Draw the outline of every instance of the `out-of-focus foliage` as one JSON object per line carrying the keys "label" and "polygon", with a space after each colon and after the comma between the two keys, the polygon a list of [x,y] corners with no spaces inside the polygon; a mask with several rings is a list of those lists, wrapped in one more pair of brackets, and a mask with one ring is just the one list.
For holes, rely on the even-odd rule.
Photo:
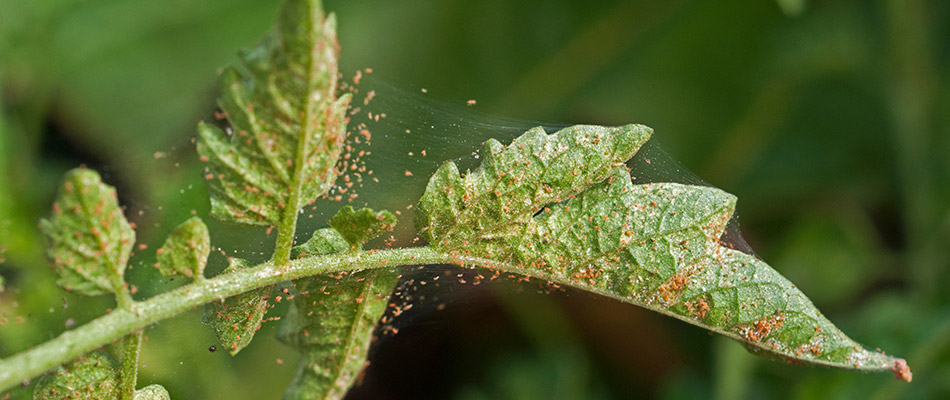
{"label": "out-of-focus foliage", "polygon": [[[537,388],[562,381],[565,394],[586,392],[601,397],[679,398],[713,393],[722,398],[944,398],[950,394],[950,293],[940,286],[950,279],[946,250],[950,243],[950,59],[950,3],[938,0],[806,1],[573,1],[326,1],[325,8],[337,14],[343,74],[369,66],[392,82],[458,103],[477,98],[477,110],[525,119],[615,125],[636,122],[652,126],[667,152],[696,174],[742,199],[737,209],[745,236],[767,261],[801,288],[827,316],[860,343],[875,343],[907,358],[915,370],[911,385],[881,376],[793,367],[754,359],[735,344],[708,338],[704,331],[608,300],[569,293],[541,301],[525,286],[499,300],[483,286],[437,313],[381,339],[355,397],[531,397],[506,380],[516,375]],[[39,343],[114,306],[106,297],[86,299],[59,290],[43,256],[37,220],[48,212],[60,175],[81,162],[102,172],[106,182],[116,186],[140,239],[127,274],[142,297],[181,283],[154,271],[154,251],[179,221],[209,212],[192,141],[195,121],[212,119],[216,71],[273,24],[278,3],[246,0],[148,2],[140,0],[52,1],[0,1],[0,194],[0,271],[7,289],[0,294],[0,357]],[[140,382],[162,382],[174,398],[273,398],[293,378],[293,352],[265,332],[233,361],[226,351],[207,352],[216,339],[197,324],[200,310],[148,329]],[[389,157],[376,176],[399,177],[385,193],[361,192],[360,200],[375,208],[393,208],[385,199],[416,200],[434,166],[392,163],[420,149],[402,136],[373,155]],[[223,269],[226,255],[259,260],[273,238],[256,229],[223,229],[209,221],[214,246],[208,269]],[[548,304],[529,313],[517,310],[526,297]],[[469,146],[454,154],[427,154],[437,160],[469,154]],[[29,398],[29,389],[13,392],[13,398]],[[827,285],[829,275],[842,284]]]}
{"label": "out-of-focus foliage", "polygon": [[40,378],[34,390],[33,397],[38,400],[59,400],[76,399],[105,400],[117,398],[119,390],[119,372],[118,363],[113,360],[106,354],[100,351],[96,351],[83,356],[65,365],[56,368],[50,373]]}

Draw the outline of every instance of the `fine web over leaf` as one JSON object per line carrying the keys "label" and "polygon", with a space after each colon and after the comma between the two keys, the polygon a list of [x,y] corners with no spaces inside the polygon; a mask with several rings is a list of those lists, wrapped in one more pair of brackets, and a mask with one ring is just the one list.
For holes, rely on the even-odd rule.
{"label": "fine web over leaf", "polygon": [[[378,321],[388,305],[401,314],[398,304],[389,300],[403,265],[445,263],[451,258],[465,265],[513,272],[607,296],[657,311],[739,340],[752,350],[789,361],[870,371],[890,369],[910,381],[905,361],[863,349],[832,325],[796,287],[756,257],[723,245],[723,232],[735,209],[735,197],[715,188],[669,183],[634,184],[625,163],[649,140],[653,130],[639,124],[614,128],[580,125],[549,134],[541,127],[531,129],[508,146],[488,139],[480,168],[462,175],[454,162],[446,162],[428,182],[416,224],[431,247],[361,251],[367,241],[395,224],[394,214],[346,206],[306,243],[292,248],[298,212],[328,192],[341,170],[364,171],[355,160],[340,163],[347,123],[350,95],[337,96],[337,46],[334,16],[325,17],[318,0],[287,0],[277,27],[253,50],[241,56],[242,65],[223,71],[219,119],[229,119],[226,128],[204,123],[199,126],[198,151],[207,166],[213,216],[230,222],[277,227],[279,234],[273,259],[257,265],[235,257],[221,276],[201,280],[210,245],[206,228],[198,218],[178,226],[159,251],[157,267],[163,272],[193,276],[197,282],[152,298],[133,303],[123,276],[135,236],[116,201],[114,192],[93,172],[81,169],[69,173],[49,220],[41,222],[61,285],[84,294],[116,293],[122,306],[101,318],[31,350],[0,361],[0,377],[4,390],[24,380],[12,372],[30,376],[125,335],[123,371],[116,379],[116,364],[101,352],[89,353],[51,375],[51,381],[37,387],[38,397],[113,398],[118,384],[125,397],[167,399],[169,393],[155,385],[133,392],[142,334],[147,326],[215,299],[205,317],[232,356],[247,345],[261,325],[275,282],[294,280],[294,292],[282,291],[292,303],[278,337],[301,353],[295,377],[283,396],[288,399],[341,398],[359,378]],[[441,136],[477,138],[454,121]],[[414,173],[400,169],[407,179]]]}
{"label": "fine web over leaf", "polygon": [[228,67],[221,74],[222,93],[219,104],[231,125],[224,130],[210,123],[200,123],[197,148],[202,160],[208,162],[206,178],[209,184],[213,216],[222,220],[253,225],[275,226],[279,229],[278,245],[275,260],[285,262],[293,236],[298,211],[327,192],[337,176],[335,166],[340,156],[346,134],[346,113],[350,100],[350,95],[337,96],[337,69],[338,47],[333,14],[325,17],[319,1],[293,0],[285,3],[276,26],[253,50],[241,54],[242,66]]}
{"label": "fine web over leaf", "polygon": [[[346,132],[346,113],[350,100],[349,94],[337,97],[338,49],[334,15],[325,16],[320,2],[312,0],[288,0],[282,8],[276,27],[252,50],[241,54],[241,68],[228,67],[221,74],[222,93],[219,104],[230,124],[226,131],[207,123],[200,123],[197,148],[202,161],[208,162],[207,175],[213,216],[222,220],[252,225],[276,226],[279,234],[272,259],[279,266],[289,262],[299,210],[328,192],[337,176],[336,165],[342,151]],[[233,355],[249,344],[267,309],[267,299],[274,286],[268,286],[213,304],[204,319],[212,326],[219,340]],[[244,260],[234,260],[225,273],[246,267]]]}
{"label": "fine web over leaf", "polygon": [[550,136],[540,127],[531,129],[516,139],[507,148],[493,138],[486,142],[482,154],[485,159],[479,169],[462,178],[454,162],[445,162],[434,175],[420,202],[419,227],[433,245],[441,246],[466,241],[472,236],[491,235],[494,230],[523,222],[545,205],[558,202],[605,178],[636,153],[637,149],[650,138],[653,130],[641,125],[629,125],[619,128],[607,128],[596,126],[577,126],[565,128]]}
{"label": "fine web over leaf", "polygon": [[[787,361],[869,371],[899,370],[902,360],[867,350],[847,337],[822,315],[796,287],[761,260],[722,245],[719,240],[734,211],[736,197],[715,188],[668,183],[634,184],[625,166],[616,162],[628,160],[647,137],[623,138],[645,130],[580,126],[566,128],[548,136],[538,129],[528,131],[506,147],[489,140],[482,155],[485,159],[479,168],[462,176],[452,162],[447,162],[433,176],[422,198],[417,223],[435,249],[455,255],[462,264],[467,259],[488,259],[487,266],[589,291],[654,310],[736,339],[757,351],[773,354]],[[564,155],[594,154],[611,164],[592,164],[588,158]],[[605,145],[611,141],[637,144],[630,146]]]}
{"label": "fine web over leaf", "polygon": [[339,212],[330,219],[329,223],[343,238],[350,245],[351,249],[360,249],[362,245],[371,239],[377,236],[384,231],[392,229],[396,222],[396,216],[387,211],[376,212],[368,208],[363,208],[357,211],[353,207],[348,205],[339,210]]}

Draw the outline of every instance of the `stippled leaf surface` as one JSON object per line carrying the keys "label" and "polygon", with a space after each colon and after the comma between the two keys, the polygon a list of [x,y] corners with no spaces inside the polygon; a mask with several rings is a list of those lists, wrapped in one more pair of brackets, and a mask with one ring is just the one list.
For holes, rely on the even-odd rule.
{"label": "stippled leaf surface", "polygon": [[495,229],[527,219],[545,205],[558,202],[605,178],[636,153],[640,146],[647,141],[652,133],[650,128],[640,125],[630,125],[613,128],[585,125],[579,125],[565,128],[549,136],[541,127],[533,128],[506,146],[493,139],[487,140],[481,153],[484,160],[478,169],[462,176],[454,162],[448,161],[441,166],[432,177],[420,202],[423,206],[420,211],[419,226],[431,244],[456,243],[471,237],[488,234]]}
{"label": "stippled leaf surface", "polygon": [[181,275],[198,279],[202,277],[210,249],[210,240],[208,230],[203,221],[197,217],[192,217],[178,226],[171,232],[162,246],[157,251],[157,267],[164,276]]}
{"label": "stippled leaf surface", "polygon": [[207,179],[209,183],[213,216],[223,220],[254,225],[277,225],[282,219],[292,217],[300,208],[328,191],[336,177],[335,165],[341,152],[346,129],[345,115],[350,99],[349,95],[337,97],[338,46],[333,15],[326,17],[318,0],[292,0],[285,3],[276,26],[254,49],[241,55],[242,66],[225,68],[221,75],[222,94],[219,103],[230,124],[226,130],[209,123],[200,123],[197,148],[202,160],[208,162]]}
{"label": "stippled leaf surface", "polygon": [[88,295],[96,295],[108,293],[119,293],[124,287],[124,272],[135,238],[135,234],[118,206],[115,189],[103,183],[97,172],[83,168],[76,168],[67,173],[52,208],[51,218],[40,220],[40,226],[48,242],[47,256],[51,259],[53,268],[59,276],[57,283],[65,289]]}
{"label": "stippled leaf surface", "polygon": [[119,365],[102,351],[96,351],[83,356],[65,365],[57,367],[42,377],[34,388],[33,396],[34,400],[72,400],[76,399],[95,400],[113,400],[119,397]]}
{"label": "stippled leaf surface", "polygon": [[[218,340],[233,356],[249,344],[262,323],[263,318],[267,311],[269,297],[275,285],[271,285],[243,293],[223,300],[210,303],[202,321],[211,326]],[[233,258],[223,274],[229,273],[237,270],[252,267],[246,260]]]}
{"label": "stippled leaf surface", "polygon": [[[298,292],[287,315],[282,319],[283,323],[278,336],[283,342],[297,349],[301,354],[295,375],[284,394],[284,399],[338,399],[343,397],[354,383],[364,366],[367,354],[377,322],[385,311],[390,295],[398,279],[398,274],[387,270],[370,270],[345,275],[337,274],[298,280],[297,285]],[[335,229],[320,229],[304,246],[306,255],[320,255],[343,252],[351,247]]]}
{"label": "stippled leaf surface", "polygon": [[162,386],[158,384],[154,384],[138,390],[134,394],[134,400],[170,400],[170,396],[166,389]]}
{"label": "stippled leaf surface", "polygon": [[291,257],[296,259],[301,257],[332,254],[343,252],[349,249],[349,245],[343,237],[334,229],[325,228],[316,230],[311,238],[303,244],[294,247],[291,253]]}
{"label": "stippled leaf surface", "polygon": [[[735,197],[716,188],[666,183],[635,185],[625,167],[614,167],[608,176],[576,186],[551,200],[535,195],[541,179],[526,180],[528,196],[512,197],[505,202],[483,201],[485,191],[472,189],[505,185],[506,171],[492,165],[498,157],[488,156],[482,167],[463,178],[450,171],[439,171],[431,179],[420,205],[424,210],[419,224],[430,230],[430,243],[437,249],[464,257],[478,257],[494,260],[492,267],[575,287],[641,306],[734,338],[757,351],[773,354],[788,361],[871,371],[899,370],[902,360],[867,350],[847,337],[820,313],[798,288],[759,259],[723,245],[719,240],[734,211]],[[448,229],[438,213],[448,206],[462,214],[473,206],[490,215],[490,230],[476,225],[475,229],[452,227]],[[487,145],[489,153],[508,153],[509,165],[537,162],[537,156],[519,148],[520,137],[505,149]],[[585,135],[583,131],[569,130],[557,134]],[[509,204],[523,202],[518,210]]]}
{"label": "stippled leaf surface", "polygon": [[396,222],[396,216],[386,210],[378,212],[368,208],[364,208],[357,210],[348,205],[342,208],[330,219],[329,224],[342,236],[344,240],[350,244],[351,248],[358,249],[369,240],[377,236],[384,231],[392,229]]}

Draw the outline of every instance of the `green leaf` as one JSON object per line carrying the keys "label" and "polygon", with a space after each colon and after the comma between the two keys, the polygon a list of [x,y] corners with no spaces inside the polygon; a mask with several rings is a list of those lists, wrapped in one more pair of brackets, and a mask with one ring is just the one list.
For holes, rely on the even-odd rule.
{"label": "green leaf", "polygon": [[141,389],[137,390],[134,395],[133,400],[170,400],[170,396],[166,389],[161,385],[157,384],[153,384]]}
{"label": "green leaf", "polygon": [[[216,336],[223,347],[228,349],[231,355],[235,355],[250,343],[260,326],[269,306],[268,301],[274,285],[270,285],[219,301],[209,303],[202,321],[211,326]],[[222,274],[230,273],[239,269],[249,268],[252,266],[244,259],[232,258],[229,265]]]}
{"label": "green leaf", "polygon": [[579,125],[565,128],[549,136],[540,126],[529,130],[506,147],[493,139],[487,140],[481,153],[484,160],[478,169],[462,177],[454,163],[449,161],[442,165],[432,177],[420,202],[422,206],[416,223],[431,243],[454,242],[489,232],[499,227],[529,218],[547,204],[558,202],[605,178],[631,157],[652,134],[652,129],[641,125],[630,125],[612,128],[596,126]]}
{"label": "green leaf", "polygon": [[211,193],[212,215],[222,220],[254,225],[279,225],[282,230],[285,220],[295,220],[298,210],[327,192],[337,176],[335,165],[341,153],[346,132],[346,112],[351,95],[337,97],[338,51],[334,15],[326,17],[318,0],[292,0],[285,3],[277,25],[254,49],[241,55],[241,67],[228,67],[221,74],[222,95],[218,102],[231,125],[225,131],[209,123],[200,123],[197,149],[203,161],[208,161],[208,181]]}
{"label": "green leaf", "polygon": [[[278,337],[281,341],[297,349],[301,355],[295,375],[284,395],[284,399],[338,399],[344,396],[363,368],[377,322],[385,311],[389,297],[398,279],[398,273],[385,270],[371,270],[354,273],[348,276],[340,274],[301,279],[296,282],[298,291],[290,308],[283,318]],[[351,249],[339,232],[333,229],[319,229],[306,244],[297,247],[299,253],[313,256],[344,252]]]}
{"label": "green leaf", "polygon": [[[738,340],[757,351],[773,354],[787,361],[870,371],[897,370],[901,360],[866,350],[843,334],[814,307],[801,291],[758,258],[722,245],[719,240],[735,208],[735,197],[716,188],[666,183],[635,185],[625,167],[614,167],[606,179],[595,176],[555,197],[539,197],[537,187],[560,178],[557,174],[536,173],[507,185],[505,173],[529,158],[544,165],[554,164],[553,158],[519,146],[526,136],[537,136],[529,132],[504,149],[489,144],[487,159],[479,169],[462,178],[452,169],[435,173],[421,202],[423,230],[427,228],[434,248],[460,258],[475,257],[492,259],[496,268],[586,290],[666,314]],[[509,169],[498,168],[498,154],[507,154]],[[563,130],[557,134],[588,137],[583,130]],[[446,215],[459,213],[458,224],[446,224]],[[486,213],[485,221],[466,211],[474,208]],[[498,196],[502,186],[510,193],[528,193],[520,196]],[[616,160],[616,152],[597,155]]]}
{"label": "green leaf", "polygon": [[168,276],[179,274],[197,279],[203,278],[203,273],[210,250],[210,240],[207,227],[199,217],[192,217],[178,226],[171,232],[162,246],[157,252],[157,267],[163,275]]}
{"label": "green leaf", "polygon": [[294,308],[285,316],[280,335],[281,340],[298,350],[301,354],[295,375],[284,395],[283,399],[341,399],[353,384],[366,363],[366,357],[377,322],[385,311],[392,291],[396,284],[398,273],[382,270],[369,270],[342,276],[337,275],[315,277],[297,288],[301,292],[294,297]]}
{"label": "green leaf", "polygon": [[396,223],[396,216],[387,211],[376,212],[368,208],[363,208],[357,211],[351,206],[347,205],[339,210],[330,220],[329,224],[342,236],[352,249],[358,249],[365,243],[378,235],[384,231],[391,230]]}
{"label": "green leaf", "polygon": [[59,276],[57,283],[64,289],[88,295],[123,292],[125,284],[123,275],[135,238],[135,234],[118,206],[115,189],[103,183],[96,172],[85,168],[76,168],[67,173],[52,208],[52,217],[40,221],[40,227],[48,241],[47,253],[52,262],[52,267]]}
{"label": "green leaf", "polygon": [[293,259],[309,256],[333,254],[343,252],[349,249],[349,245],[337,230],[325,228],[314,232],[311,239],[301,245],[295,246],[292,250],[291,254]]}
{"label": "green leaf", "polygon": [[112,400],[118,398],[119,372],[118,364],[102,351],[96,351],[78,358],[68,364],[56,368],[42,377],[34,388],[33,398],[37,400],[56,400],[91,399]]}

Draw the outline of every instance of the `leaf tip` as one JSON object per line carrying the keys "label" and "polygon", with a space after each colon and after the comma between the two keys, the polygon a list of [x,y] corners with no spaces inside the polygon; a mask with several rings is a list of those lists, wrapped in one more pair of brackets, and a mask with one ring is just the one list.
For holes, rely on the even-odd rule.
{"label": "leaf tip", "polygon": [[910,383],[913,378],[913,374],[910,369],[906,361],[901,358],[897,358],[891,366],[891,371],[894,372],[896,378],[904,381]]}

